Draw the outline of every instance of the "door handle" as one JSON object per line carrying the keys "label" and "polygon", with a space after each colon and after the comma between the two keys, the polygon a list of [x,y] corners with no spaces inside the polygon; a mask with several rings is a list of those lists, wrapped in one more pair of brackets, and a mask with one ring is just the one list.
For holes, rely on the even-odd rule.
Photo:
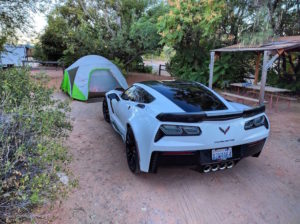
{"label": "door handle", "polygon": [[129,105],[128,108],[128,110],[132,107]]}

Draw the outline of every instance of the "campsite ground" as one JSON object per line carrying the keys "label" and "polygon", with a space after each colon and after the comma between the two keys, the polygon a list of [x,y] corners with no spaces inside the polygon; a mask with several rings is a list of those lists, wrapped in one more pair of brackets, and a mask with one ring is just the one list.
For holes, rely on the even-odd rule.
{"label": "campsite ground", "polygon": [[[186,167],[171,167],[159,168],[158,174],[142,174],[135,176],[128,170],[125,154],[125,148],[121,139],[104,120],[102,114],[102,102],[87,102],[71,101],[71,115],[74,128],[67,143],[73,158],[70,168],[79,181],[78,187],[72,190],[67,198],[56,204],[52,210],[42,209],[40,215],[48,218],[53,216],[53,223],[274,223],[299,223],[300,217],[300,135],[300,112],[300,103],[292,104],[290,109],[286,109],[286,104],[280,103],[277,112],[268,113],[271,123],[271,134],[260,157],[243,159],[234,169],[206,174],[202,174]],[[49,85],[59,87],[62,71],[52,71],[47,73],[51,78]],[[134,74],[128,77],[129,84],[146,79],[155,79],[159,76]],[[62,99],[68,99],[66,95],[57,90],[55,97]]]}

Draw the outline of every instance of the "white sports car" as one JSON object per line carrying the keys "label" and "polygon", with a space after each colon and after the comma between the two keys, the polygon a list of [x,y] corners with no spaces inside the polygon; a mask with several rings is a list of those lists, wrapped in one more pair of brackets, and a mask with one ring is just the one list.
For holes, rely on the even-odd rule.
{"label": "white sports car", "polygon": [[115,90],[107,92],[103,104],[103,114],[106,121],[111,123],[113,127],[121,136],[126,145],[126,154],[129,168],[133,173],[144,172],[156,172],[158,166],[168,163],[196,165],[201,171],[206,172],[221,170],[232,167],[241,159],[248,156],[258,157],[269,134],[270,127],[264,106],[252,108],[245,105],[228,101],[212,90],[197,82],[175,81],[148,81],[136,83],[125,91]]}

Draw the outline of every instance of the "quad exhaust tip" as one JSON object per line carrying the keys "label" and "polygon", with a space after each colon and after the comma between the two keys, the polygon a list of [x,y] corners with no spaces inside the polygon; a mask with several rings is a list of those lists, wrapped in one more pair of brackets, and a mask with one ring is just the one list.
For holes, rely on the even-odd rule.
{"label": "quad exhaust tip", "polygon": [[219,167],[220,170],[223,170],[227,168],[227,163],[221,163]]}
{"label": "quad exhaust tip", "polygon": [[211,171],[215,172],[216,171],[219,169],[219,164],[215,164],[213,165],[212,166]]}
{"label": "quad exhaust tip", "polygon": [[210,165],[206,165],[205,167],[204,165],[203,172],[206,173],[207,173],[211,171],[211,166]]}
{"label": "quad exhaust tip", "polygon": [[229,161],[228,163],[227,161],[227,168],[230,169],[234,166],[234,162],[233,161]]}
{"label": "quad exhaust tip", "polygon": [[203,167],[203,172],[205,173],[214,172],[218,170],[225,170],[226,168],[229,169],[234,168],[232,167],[236,164],[234,164],[234,161],[227,161],[229,162],[224,163],[226,162],[218,164],[206,165]]}

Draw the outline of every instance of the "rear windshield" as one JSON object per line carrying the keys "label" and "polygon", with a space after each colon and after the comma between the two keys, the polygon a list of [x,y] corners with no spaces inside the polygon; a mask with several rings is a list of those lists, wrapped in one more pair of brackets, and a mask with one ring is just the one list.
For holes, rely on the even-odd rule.
{"label": "rear windshield", "polygon": [[152,81],[154,82],[148,82],[142,83],[149,86],[159,92],[185,111],[188,112],[199,112],[206,111],[223,110],[228,109],[221,100],[211,92],[201,85],[197,83],[193,82],[175,81],[166,81],[158,82]]}

